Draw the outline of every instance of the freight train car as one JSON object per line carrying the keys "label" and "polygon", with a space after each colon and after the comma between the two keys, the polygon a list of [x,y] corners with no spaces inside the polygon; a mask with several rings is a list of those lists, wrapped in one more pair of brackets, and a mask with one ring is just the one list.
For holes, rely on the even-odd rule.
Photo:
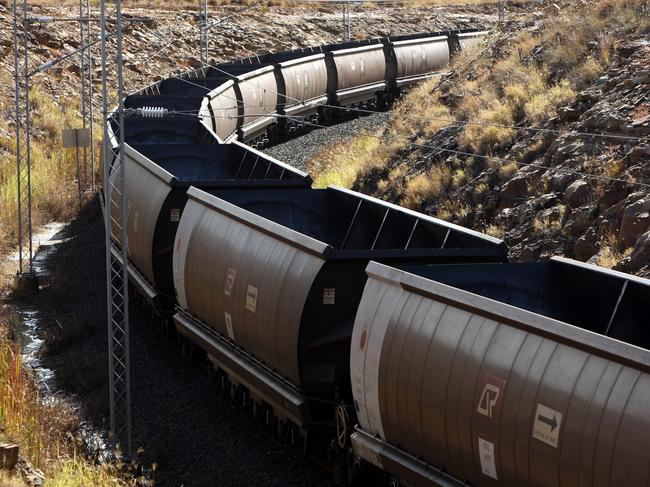
{"label": "freight train car", "polygon": [[257,403],[268,403],[282,420],[289,420],[304,433],[316,434],[324,428],[331,439],[335,418],[333,405],[339,401],[351,401],[349,377],[349,354],[352,325],[366,278],[364,268],[371,259],[394,264],[442,262],[503,262],[506,257],[506,247],[500,240],[344,189],[331,187],[323,190],[308,189],[213,191],[206,192],[193,188],[188,191],[189,200],[179,226],[174,247],[173,274],[179,310],[174,317],[178,331],[207,352],[216,367],[227,374],[233,383],[243,385]]}
{"label": "freight train car", "polygon": [[[231,144],[154,144],[126,146],[125,166],[127,175],[126,191],[128,204],[127,219],[129,240],[128,253],[130,262],[129,271],[132,280],[140,292],[159,313],[172,311],[176,301],[172,277],[172,250],[177,227],[183,213],[187,199],[187,189],[192,186],[205,189],[252,188],[305,188],[311,186],[311,178],[306,174],[273,158],[235,141]],[[117,188],[120,184],[118,174],[111,173],[111,183]],[[112,212],[119,212],[119,198],[115,196]],[[119,234],[114,237],[119,241]]]}
{"label": "freight train car", "polygon": [[[215,66],[201,72],[205,82],[196,84],[211,89],[202,102],[200,114],[203,124],[223,141],[236,137],[240,140],[261,148],[279,135],[284,136],[319,120],[339,116],[345,108],[371,109],[385,105],[415,83],[432,76],[446,66],[457,51],[465,49],[485,35],[487,31],[467,31],[418,34],[393,38],[380,38],[329,45],[287,52],[250,57],[239,62]],[[192,81],[176,79],[161,85],[162,90],[180,89],[182,84],[189,85]],[[215,80],[220,80],[223,84],[215,84]],[[197,92],[195,86],[190,93]]]}
{"label": "freight train car", "polygon": [[565,259],[555,258],[546,263],[407,266],[399,269],[372,262],[366,270],[369,276],[357,314],[351,344],[351,377],[358,428],[351,438],[354,455],[388,473],[395,485],[424,486],[568,485],[645,486],[650,482],[650,373],[650,331],[646,309],[650,299],[650,281]]}

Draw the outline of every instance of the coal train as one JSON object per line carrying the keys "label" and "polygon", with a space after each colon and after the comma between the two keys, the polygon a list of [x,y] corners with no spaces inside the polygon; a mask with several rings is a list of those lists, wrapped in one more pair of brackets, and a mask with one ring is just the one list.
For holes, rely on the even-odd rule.
{"label": "coal train", "polygon": [[[160,81],[125,99],[125,149],[129,275],[138,295],[163,322],[172,324],[188,350],[199,351],[211,363],[220,386],[258,416],[275,424],[280,435],[299,441],[311,455],[327,456],[338,484],[407,485],[648,485],[650,481],[650,416],[646,405],[650,399],[650,333],[644,312],[650,299],[650,281],[564,259],[532,264],[511,263],[501,240],[342,188],[312,189],[310,176],[251,147],[297,132],[303,122],[328,117],[348,107],[379,107],[445,65],[452,54],[482,35],[482,31],[419,34],[392,39],[377,39],[260,56],[194,71]],[[117,170],[109,175],[117,187]]]}
{"label": "coal train", "polygon": [[[486,31],[468,30],[459,32],[437,32],[416,34],[391,38],[380,38],[260,55],[197,70],[182,76],[159,81],[127,99],[127,108],[155,107],[178,111],[199,111],[199,119],[207,132],[217,141],[226,142],[235,139],[260,149],[272,140],[295,133],[310,125],[337,115],[342,107],[372,109],[386,105],[415,83],[432,76],[448,65],[451,57],[485,35]],[[187,117],[197,119],[193,114]]]}

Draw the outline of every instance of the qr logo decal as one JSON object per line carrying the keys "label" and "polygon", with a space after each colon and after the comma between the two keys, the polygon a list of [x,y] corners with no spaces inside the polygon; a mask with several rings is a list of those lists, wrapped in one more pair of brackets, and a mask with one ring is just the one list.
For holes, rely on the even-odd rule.
{"label": "qr logo decal", "polygon": [[491,418],[495,417],[498,409],[497,409],[505,387],[506,381],[502,379],[486,373],[483,378],[481,390],[476,410],[478,414]]}

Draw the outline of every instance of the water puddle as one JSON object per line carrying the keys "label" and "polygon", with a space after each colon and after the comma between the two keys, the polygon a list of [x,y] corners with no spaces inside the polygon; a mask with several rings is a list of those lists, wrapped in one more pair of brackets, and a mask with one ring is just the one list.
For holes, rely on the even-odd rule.
{"label": "water puddle", "polygon": [[[12,330],[15,338],[20,346],[23,364],[32,371],[35,383],[45,402],[64,402],[77,412],[81,411],[81,405],[73,399],[62,394],[57,390],[55,371],[47,367],[41,359],[41,352],[44,341],[42,337],[43,330],[49,327],[42,322],[47,319],[35,308],[24,302],[17,301],[12,305],[13,323]],[[33,236],[35,256],[33,262],[34,270],[41,282],[46,284],[49,273],[46,265],[48,257],[57,250],[57,246],[67,241],[63,235],[64,223],[50,223]],[[87,421],[82,421],[79,432],[83,446],[89,456],[103,462],[112,460],[112,455],[107,435]],[[9,261],[18,261],[18,253],[9,256]],[[57,322],[54,326],[62,326]]]}

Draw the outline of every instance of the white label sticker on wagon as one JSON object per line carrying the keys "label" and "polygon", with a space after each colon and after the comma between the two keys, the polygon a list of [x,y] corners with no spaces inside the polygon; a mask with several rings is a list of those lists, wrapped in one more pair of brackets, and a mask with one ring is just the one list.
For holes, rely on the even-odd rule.
{"label": "white label sticker on wagon", "polygon": [[494,479],[498,479],[497,475],[495,458],[494,449],[494,444],[479,437],[478,441],[480,461],[481,469],[483,474],[490,477]]}
{"label": "white label sticker on wagon", "polygon": [[249,284],[247,289],[246,304],[246,309],[254,313],[256,312],[256,306],[258,294],[258,289],[255,287]]}
{"label": "white label sticker on wagon", "polygon": [[224,312],[225,317],[225,321],[227,330],[227,334],[230,339],[234,341],[235,340],[232,322],[232,318],[230,314],[228,312]]}
{"label": "white label sticker on wagon", "polygon": [[170,221],[173,222],[179,222],[180,220],[180,209],[176,208],[172,208],[170,212]]}
{"label": "white label sticker on wagon", "polygon": [[547,444],[556,448],[558,445],[559,435],[563,414],[553,409],[538,403],[535,416],[532,436],[537,439]]}
{"label": "white label sticker on wagon", "polygon": [[133,224],[133,228],[134,232],[138,232],[138,228],[139,212],[137,211],[134,212]]}
{"label": "white label sticker on wagon", "polygon": [[224,292],[226,296],[231,296],[235,282],[235,280],[237,272],[235,269],[229,267],[227,270],[227,274],[225,284]]}
{"label": "white label sticker on wagon", "polygon": [[331,305],[335,304],[335,288],[324,288],[323,295],[323,304],[326,305]]}

